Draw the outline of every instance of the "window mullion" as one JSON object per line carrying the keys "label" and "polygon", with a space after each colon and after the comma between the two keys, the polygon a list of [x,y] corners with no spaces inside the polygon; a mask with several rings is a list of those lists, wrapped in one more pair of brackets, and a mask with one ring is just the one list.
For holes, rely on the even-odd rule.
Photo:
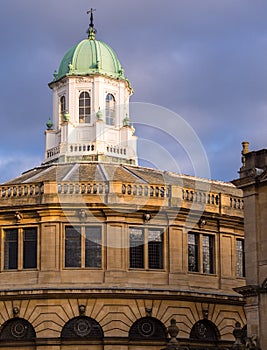
{"label": "window mullion", "polygon": [[5,257],[4,259],[5,253],[5,230],[1,229],[1,254],[2,252],[1,257],[1,271],[4,271],[5,269]]}
{"label": "window mullion", "polygon": [[85,228],[83,225],[81,228],[81,268],[85,268]]}
{"label": "window mullion", "polygon": [[198,261],[199,267],[199,273],[203,273],[203,252],[204,254],[203,249],[203,235],[201,234],[199,234],[199,238],[198,251],[198,255],[199,263]]}
{"label": "window mullion", "polygon": [[148,262],[148,229],[146,228],[144,228],[144,266],[145,270],[148,270],[149,269]]}
{"label": "window mullion", "polygon": [[24,229],[20,228],[18,230],[18,270],[24,269],[23,268],[23,243],[24,245],[23,237],[24,239],[23,234],[23,230]]}

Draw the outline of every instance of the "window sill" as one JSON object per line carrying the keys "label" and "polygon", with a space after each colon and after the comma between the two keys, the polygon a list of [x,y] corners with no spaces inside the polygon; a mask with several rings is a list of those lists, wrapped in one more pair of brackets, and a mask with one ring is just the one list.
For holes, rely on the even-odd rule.
{"label": "window sill", "polygon": [[91,270],[100,271],[104,271],[102,267],[98,268],[99,267],[63,267],[63,270],[70,271],[68,270],[72,270],[76,271],[78,270],[87,271],[93,271]]}
{"label": "window sill", "polygon": [[215,273],[206,273],[200,272],[188,271],[187,273],[189,274],[203,276],[208,277],[206,276],[217,277],[219,276]]}
{"label": "window sill", "polygon": [[3,269],[1,272],[1,273],[6,272],[32,272],[39,271],[39,269],[37,268],[24,268],[22,269]]}
{"label": "window sill", "polygon": [[137,271],[152,272],[168,272],[164,269],[157,269],[153,268],[155,269],[149,268],[151,269],[143,268],[129,268],[129,271]]}

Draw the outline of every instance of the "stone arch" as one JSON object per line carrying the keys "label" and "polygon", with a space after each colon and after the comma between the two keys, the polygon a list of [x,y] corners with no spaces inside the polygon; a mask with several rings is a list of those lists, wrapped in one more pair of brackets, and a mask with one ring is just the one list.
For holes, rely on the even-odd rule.
{"label": "stone arch", "polygon": [[204,319],[195,323],[191,330],[190,335],[190,339],[195,339],[205,341],[216,341],[220,339],[220,334],[215,324],[209,320],[205,319]]}
{"label": "stone arch", "polygon": [[146,339],[153,340],[161,340],[165,341],[166,339],[166,329],[163,323],[157,319],[152,317],[143,317],[134,322],[129,331],[129,339],[132,340],[142,340]]}
{"label": "stone arch", "polygon": [[3,341],[30,340],[34,340],[36,337],[36,333],[32,325],[26,320],[22,318],[16,317],[6,321],[1,327],[0,330],[0,340]]}
{"label": "stone arch", "polygon": [[89,317],[85,316],[79,316],[71,319],[66,323],[62,329],[61,334],[61,338],[68,338],[97,339],[102,340],[104,336],[102,328],[99,323],[95,320]]}

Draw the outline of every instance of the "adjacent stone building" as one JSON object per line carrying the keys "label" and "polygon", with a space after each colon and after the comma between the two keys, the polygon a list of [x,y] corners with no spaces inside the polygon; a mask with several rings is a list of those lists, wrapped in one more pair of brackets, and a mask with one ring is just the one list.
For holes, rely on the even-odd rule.
{"label": "adjacent stone building", "polygon": [[132,90],[115,53],[108,45],[96,39],[92,15],[88,38],[72,47],[64,57],[49,86],[53,91],[53,117],[47,124],[45,158],[43,164],[0,186],[0,349],[77,350],[120,350],[163,349],[168,341],[166,329],[175,318],[179,329],[178,339],[180,344],[195,349],[230,348],[234,339],[232,333],[236,322],[246,326],[243,297],[232,289],[245,286],[243,216],[242,192],[232,184],[193,177],[138,166],[135,135],[129,116],[128,103]]}
{"label": "adjacent stone building", "polygon": [[246,297],[246,311],[248,322],[248,336],[258,340],[261,349],[267,349],[267,336],[266,332],[267,322],[267,317],[266,313],[267,307],[267,240],[266,229],[267,207],[267,150],[263,149],[258,151],[250,151],[248,142],[243,142],[242,159],[242,166],[240,170],[240,179],[235,181],[236,185],[244,191],[244,217],[246,245],[246,279],[247,283],[246,286],[236,289]]}

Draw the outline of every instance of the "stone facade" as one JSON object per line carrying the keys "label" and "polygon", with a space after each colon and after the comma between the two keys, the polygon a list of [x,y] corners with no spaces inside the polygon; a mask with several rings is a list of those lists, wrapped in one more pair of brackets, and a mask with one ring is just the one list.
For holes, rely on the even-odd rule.
{"label": "stone facade", "polygon": [[250,151],[248,147],[248,142],[243,142],[242,159],[243,164],[240,170],[240,179],[235,181],[235,184],[244,191],[244,218],[246,245],[246,275],[247,285],[243,288],[237,290],[246,297],[246,312],[248,320],[248,337],[256,337],[259,339],[261,349],[267,349],[267,337],[266,333],[267,321],[266,313],[267,301],[267,244],[266,230],[267,202],[267,150],[263,149],[258,151]]}
{"label": "stone facade", "polygon": [[[232,334],[236,321],[245,326],[246,320],[243,309],[243,298],[232,290],[236,287],[241,287],[245,284],[236,243],[243,240],[243,212],[242,192],[229,183],[211,181],[139,167],[97,163],[79,164],[44,165],[0,186],[1,266],[0,293],[0,311],[2,328],[8,321],[25,320],[33,327],[36,337],[33,342],[22,333],[21,337],[11,332],[10,338],[1,340],[0,347],[4,349],[14,343],[25,349],[162,349],[168,340],[159,332],[169,326],[171,319],[176,319],[181,343],[196,348],[207,346],[229,347],[234,339]],[[84,233],[87,227],[99,228],[101,235],[100,256],[91,251],[96,260],[90,265],[86,261]],[[36,251],[29,263],[24,255],[28,253],[26,232],[33,232],[29,229],[36,229],[36,244],[28,246]],[[81,233],[81,244],[77,246],[77,242],[69,246],[67,234],[71,226]],[[140,252],[130,240],[136,229],[140,229],[146,239],[136,247],[142,247]],[[72,338],[64,337],[64,330],[68,322],[79,322],[80,328],[74,327]],[[92,322],[103,332],[99,339],[89,332],[93,327]],[[161,234],[161,241],[151,238],[146,242],[149,232]],[[7,240],[11,232],[18,235],[18,241]],[[192,237],[197,238],[195,254],[192,250]],[[14,256],[14,248],[17,244],[18,250],[16,260]],[[76,261],[77,249],[82,253]],[[36,255],[35,265],[30,265]],[[100,246],[94,245],[95,252]]]}

